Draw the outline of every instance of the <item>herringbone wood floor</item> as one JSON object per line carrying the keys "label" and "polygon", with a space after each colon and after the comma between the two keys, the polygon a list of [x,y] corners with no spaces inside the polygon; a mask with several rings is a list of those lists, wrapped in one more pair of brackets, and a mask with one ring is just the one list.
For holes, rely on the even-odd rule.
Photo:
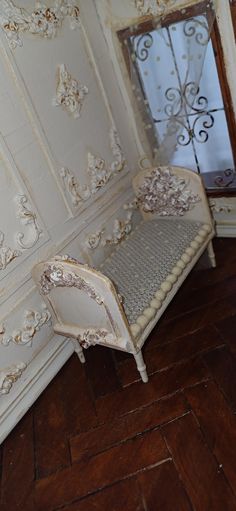
{"label": "herringbone wood floor", "polygon": [[2,447],[1,478],[1,510],[45,511],[62,509],[68,511],[236,511],[236,244],[236,240],[217,239],[215,243],[218,268],[193,272],[175,298],[159,324],[152,333],[144,351],[151,381],[145,385],[139,381],[133,359],[120,353],[97,347],[86,352],[87,364],[83,367],[75,355],[71,358],[6,440]]}

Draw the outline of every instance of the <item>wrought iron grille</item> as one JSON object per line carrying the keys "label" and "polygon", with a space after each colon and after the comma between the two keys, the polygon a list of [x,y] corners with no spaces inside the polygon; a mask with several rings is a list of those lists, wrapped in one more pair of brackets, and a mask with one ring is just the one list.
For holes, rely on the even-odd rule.
{"label": "wrought iron grille", "polygon": [[[174,24],[135,36],[130,36],[130,42],[135,60],[135,64],[146,101],[149,105],[153,121],[157,127],[158,135],[176,134],[176,149],[172,163],[191,167],[200,173],[223,170],[229,184],[229,173],[234,174],[233,170],[234,164],[226,117],[212,44],[209,38],[207,18],[204,14]],[[204,51],[205,59],[201,81],[197,82],[191,79],[190,67],[195,65],[198,58],[202,58]],[[224,176],[215,179],[215,186],[224,186]],[[189,49],[194,47],[194,55]]]}

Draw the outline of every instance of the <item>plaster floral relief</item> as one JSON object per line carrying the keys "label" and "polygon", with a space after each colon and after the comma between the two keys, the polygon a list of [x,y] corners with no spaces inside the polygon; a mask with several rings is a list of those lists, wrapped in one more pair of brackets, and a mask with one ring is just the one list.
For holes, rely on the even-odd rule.
{"label": "plaster floral relief", "polygon": [[144,178],[142,183],[138,189],[136,194],[138,202],[144,212],[156,213],[162,216],[183,216],[188,211],[193,208],[196,203],[200,201],[200,197],[192,192],[188,187],[187,180],[174,174],[169,167],[156,167]]}
{"label": "plaster floral relief", "polygon": [[24,362],[20,362],[15,364],[14,364],[7,368],[0,370],[0,396],[4,395],[9,393],[13,385],[21,376],[24,370],[25,370],[27,366]]}
{"label": "plaster floral relief", "polygon": [[151,15],[156,16],[160,15],[164,13],[166,9],[172,6],[176,3],[176,0],[135,0],[135,6],[138,11],[140,15]]}
{"label": "plaster floral relief", "polygon": [[5,335],[6,328],[4,324],[1,324],[0,337],[0,341],[2,345],[7,346],[12,342],[18,345],[25,345],[32,346],[32,342],[34,337],[39,330],[47,323],[51,322],[51,314],[43,303],[42,307],[42,311],[26,310],[24,314],[23,326],[19,329],[14,330],[11,335]]}
{"label": "plaster floral relief", "polygon": [[89,199],[92,195],[97,193],[102,188],[116,175],[124,169],[126,162],[121,146],[120,140],[117,132],[114,126],[112,126],[109,132],[110,145],[113,156],[113,161],[109,164],[102,158],[89,152],[87,156],[88,161],[86,172],[89,178],[89,183],[86,185],[81,185],[72,172],[72,171],[67,168],[62,168],[59,173],[63,181],[64,186],[71,200],[73,206],[77,207],[80,203]]}
{"label": "plaster floral relief", "polygon": [[123,208],[127,213],[125,219],[115,219],[113,225],[112,234],[106,237],[106,228],[104,227],[100,229],[94,233],[88,235],[85,240],[84,245],[91,250],[95,249],[101,244],[102,246],[109,245],[114,245],[118,244],[131,232],[132,228],[132,219],[134,210],[137,209],[137,200],[135,199],[129,203],[124,204]]}
{"label": "plaster floral relief", "polygon": [[57,34],[58,29],[62,26],[63,20],[67,17],[69,17],[71,21],[71,29],[73,29],[80,25],[80,14],[79,9],[74,0],[54,0],[52,7],[48,7],[41,1],[36,1],[34,11],[29,12],[24,8],[16,6],[12,0],[0,0],[0,25],[4,32],[8,40],[11,49],[15,49],[18,46],[22,46],[23,44],[20,34],[26,32],[46,38],[54,38]]}
{"label": "plaster floral relief", "polygon": [[0,270],[5,270],[8,264],[9,264],[21,255],[21,251],[11,248],[5,244],[4,246],[4,238],[5,238],[4,234],[1,230],[0,232]]}
{"label": "plaster floral relief", "polygon": [[28,227],[27,237],[27,241],[25,240],[26,236],[23,232],[19,232],[16,235],[16,240],[21,249],[31,249],[37,243],[42,232],[38,225],[36,213],[32,211],[27,198],[24,194],[16,196],[16,201],[18,208],[17,213],[17,217],[21,220],[22,224]]}
{"label": "plaster floral relief", "polygon": [[58,68],[58,78],[56,92],[56,96],[53,100],[53,106],[60,106],[76,119],[76,118],[80,117],[81,110],[85,97],[88,93],[88,89],[85,85],[81,85],[76,79],[72,78],[66,68],[65,64],[61,64]]}

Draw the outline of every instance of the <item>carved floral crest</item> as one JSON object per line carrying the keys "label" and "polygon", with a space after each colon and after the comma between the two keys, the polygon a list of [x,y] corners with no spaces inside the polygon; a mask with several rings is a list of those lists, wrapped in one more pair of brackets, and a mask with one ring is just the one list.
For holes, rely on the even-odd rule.
{"label": "carved floral crest", "polygon": [[12,342],[18,345],[26,345],[31,346],[33,339],[36,334],[45,324],[50,322],[51,318],[51,314],[43,303],[42,311],[26,310],[24,314],[24,320],[23,325],[20,329],[14,330],[11,335],[4,336],[5,330],[4,324],[0,329],[0,341],[4,346],[8,346],[10,342]]}
{"label": "carved floral crest", "polygon": [[75,79],[71,77],[64,64],[61,64],[58,68],[58,81],[57,85],[56,96],[53,100],[53,106],[61,106],[70,114],[75,118],[80,117],[80,113],[84,100],[86,94],[88,94],[88,89],[86,86],[82,85]]}
{"label": "carved floral crest", "polygon": [[53,5],[54,6],[48,7],[41,1],[37,1],[34,9],[31,13],[21,7],[17,7],[12,0],[0,0],[0,25],[4,31],[9,42],[10,47],[13,49],[17,46],[22,46],[22,41],[20,37],[20,32],[28,32],[32,34],[47,38],[52,38],[56,36],[58,28],[60,28],[65,17],[70,17],[71,21],[71,28],[73,29],[80,24],[80,12],[74,0],[54,0]]}
{"label": "carved floral crest", "polygon": [[50,264],[47,268],[43,273],[40,279],[40,286],[42,294],[46,295],[49,294],[52,289],[56,287],[74,287],[83,291],[88,294],[88,296],[94,300],[95,300],[100,306],[103,302],[102,298],[98,295],[93,287],[81,277],[75,274],[74,272],[66,270],[61,266],[56,264]]}
{"label": "carved floral crest", "polygon": [[200,197],[187,188],[187,181],[184,179],[173,174],[170,168],[166,167],[158,167],[153,169],[149,175],[145,177],[142,184],[137,191],[137,197],[139,205],[142,207],[143,211],[148,212],[157,213],[162,216],[182,216],[188,211],[193,208],[194,204],[200,201]]}
{"label": "carved floral crest", "polygon": [[4,237],[5,239],[4,233],[0,231],[0,270],[4,270],[7,266],[10,263],[15,259],[21,255],[21,251],[13,249],[6,245],[4,245]]}

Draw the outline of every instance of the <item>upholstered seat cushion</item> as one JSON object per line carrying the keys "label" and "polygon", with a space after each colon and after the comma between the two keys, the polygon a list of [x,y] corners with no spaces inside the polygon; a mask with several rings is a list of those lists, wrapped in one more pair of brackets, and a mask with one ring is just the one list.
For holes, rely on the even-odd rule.
{"label": "upholstered seat cushion", "polygon": [[134,231],[117,248],[108,259],[104,261],[101,268],[102,272],[112,280],[115,284],[124,301],[123,304],[129,323],[134,324],[144,309],[150,306],[150,302],[155,296],[156,292],[171,273],[173,268],[190,246],[196,236],[198,240],[195,244],[195,250],[190,248],[190,252],[197,252],[196,247],[201,245],[198,234],[201,230],[202,224],[198,222],[188,221],[180,219],[168,219],[161,218],[151,221],[142,221]]}

